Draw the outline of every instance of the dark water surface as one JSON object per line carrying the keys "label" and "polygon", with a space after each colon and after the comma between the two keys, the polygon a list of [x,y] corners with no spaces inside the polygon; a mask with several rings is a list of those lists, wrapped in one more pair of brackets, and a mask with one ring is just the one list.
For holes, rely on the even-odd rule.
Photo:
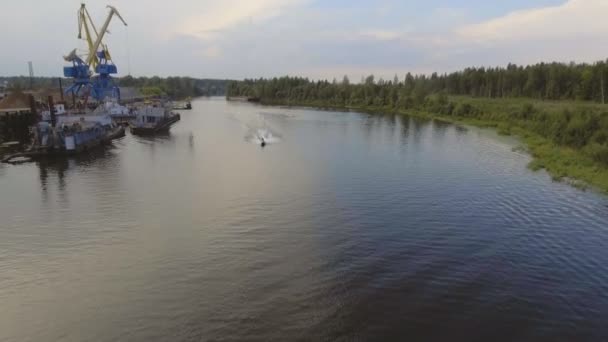
{"label": "dark water surface", "polygon": [[[525,169],[530,157],[512,151],[515,142],[488,132],[410,118],[262,107],[213,99],[195,101],[169,135],[152,138],[126,137],[104,151],[69,160],[0,167],[0,341],[163,341],[412,340],[520,341],[557,340],[608,340],[608,199],[551,181],[549,176]],[[272,139],[266,149],[256,145],[255,136],[263,131]]]}

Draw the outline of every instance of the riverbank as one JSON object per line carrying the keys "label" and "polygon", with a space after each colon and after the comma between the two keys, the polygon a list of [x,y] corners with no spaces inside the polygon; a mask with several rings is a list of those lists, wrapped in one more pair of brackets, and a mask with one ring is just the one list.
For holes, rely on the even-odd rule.
{"label": "riverbank", "polygon": [[591,187],[608,194],[608,116],[608,107],[596,103],[568,101],[543,101],[524,99],[495,99],[434,95],[426,98],[423,103],[413,104],[407,109],[398,109],[388,106],[347,106],[333,105],[316,101],[307,101],[295,103],[291,101],[266,101],[262,99],[262,103],[268,105],[302,106],[322,109],[359,111],[374,114],[389,113],[414,116],[440,120],[458,124],[463,124],[496,129],[501,135],[514,135],[522,141],[523,147],[533,158],[529,166],[534,171],[545,169],[557,181],[564,181],[583,189]]}

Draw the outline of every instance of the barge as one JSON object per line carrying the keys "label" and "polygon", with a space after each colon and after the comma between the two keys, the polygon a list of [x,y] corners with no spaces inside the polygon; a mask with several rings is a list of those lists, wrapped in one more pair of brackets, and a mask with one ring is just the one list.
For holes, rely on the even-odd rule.
{"label": "barge", "polygon": [[168,131],[172,125],[181,120],[180,114],[172,112],[166,105],[156,104],[154,105],[146,105],[138,107],[135,111],[135,119],[130,124],[130,130],[133,135],[150,135]]}

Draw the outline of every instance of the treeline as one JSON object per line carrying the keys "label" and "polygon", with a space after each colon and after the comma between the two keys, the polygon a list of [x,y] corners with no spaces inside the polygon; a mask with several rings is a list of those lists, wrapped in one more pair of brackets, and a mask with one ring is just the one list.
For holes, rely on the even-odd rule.
{"label": "treeline", "polygon": [[252,96],[272,101],[312,101],[319,100],[339,105],[403,105],[410,101],[420,100],[430,94],[443,93],[451,95],[464,95],[476,97],[499,98],[522,97],[544,100],[576,100],[602,102],[608,101],[608,64],[604,61],[592,64],[584,64],[542,63],[525,67],[510,64],[505,68],[468,68],[462,71],[447,74],[417,75],[407,74],[403,77],[395,76],[393,80],[376,79],[373,75],[363,79],[357,84],[352,84],[346,76],[341,82],[311,81],[305,78],[283,78],[248,80],[241,82],[232,82],[228,89],[228,96]]}
{"label": "treeline", "polygon": [[[118,85],[124,87],[133,87],[138,89],[145,95],[168,96],[172,98],[179,99],[188,97],[207,96],[224,96],[226,93],[227,80],[204,79],[199,79],[187,77],[169,77],[165,78],[157,77],[139,77],[126,76],[124,77],[115,79]],[[9,88],[14,90],[41,89],[59,89],[59,78],[55,77],[35,77],[32,79],[26,76],[15,76],[13,77],[0,77],[0,82],[7,81]],[[62,78],[62,87],[65,89],[72,83],[72,79]]]}
{"label": "treeline", "polygon": [[172,98],[181,98],[203,96],[222,96],[226,94],[227,80],[202,79],[198,79],[187,77],[171,77],[163,78],[155,76],[153,77],[138,77],[126,76],[118,79],[118,85],[126,87],[134,87],[140,89],[144,95],[166,95]]}
{"label": "treeline", "polygon": [[[29,76],[11,76],[7,77],[0,77],[0,83],[3,83],[5,80],[8,84],[9,90],[16,90],[39,89],[44,89],[58,87],[58,78],[46,77],[35,77],[31,79]],[[67,82],[63,84],[67,84],[68,80],[64,80],[62,81]]]}

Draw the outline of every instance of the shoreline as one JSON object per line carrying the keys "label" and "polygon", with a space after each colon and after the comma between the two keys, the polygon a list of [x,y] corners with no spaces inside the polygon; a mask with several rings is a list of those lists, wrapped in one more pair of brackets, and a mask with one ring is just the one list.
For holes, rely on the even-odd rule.
{"label": "shoreline", "polygon": [[608,168],[593,160],[574,148],[558,145],[547,138],[510,122],[486,120],[474,118],[468,118],[452,115],[450,116],[435,114],[425,109],[419,109],[401,110],[389,107],[361,106],[339,106],[312,102],[304,103],[294,103],[290,101],[267,101],[263,100],[259,103],[267,106],[308,108],[325,111],[348,111],[365,113],[373,115],[389,114],[409,116],[441,121],[459,125],[468,125],[477,127],[494,129],[499,135],[514,136],[522,146],[518,148],[530,155],[532,159],[528,166],[530,170],[535,171],[544,170],[552,177],[553,181],[563,182],[584,191],[589,190],[594,190],[603,194],[608,194]]}

